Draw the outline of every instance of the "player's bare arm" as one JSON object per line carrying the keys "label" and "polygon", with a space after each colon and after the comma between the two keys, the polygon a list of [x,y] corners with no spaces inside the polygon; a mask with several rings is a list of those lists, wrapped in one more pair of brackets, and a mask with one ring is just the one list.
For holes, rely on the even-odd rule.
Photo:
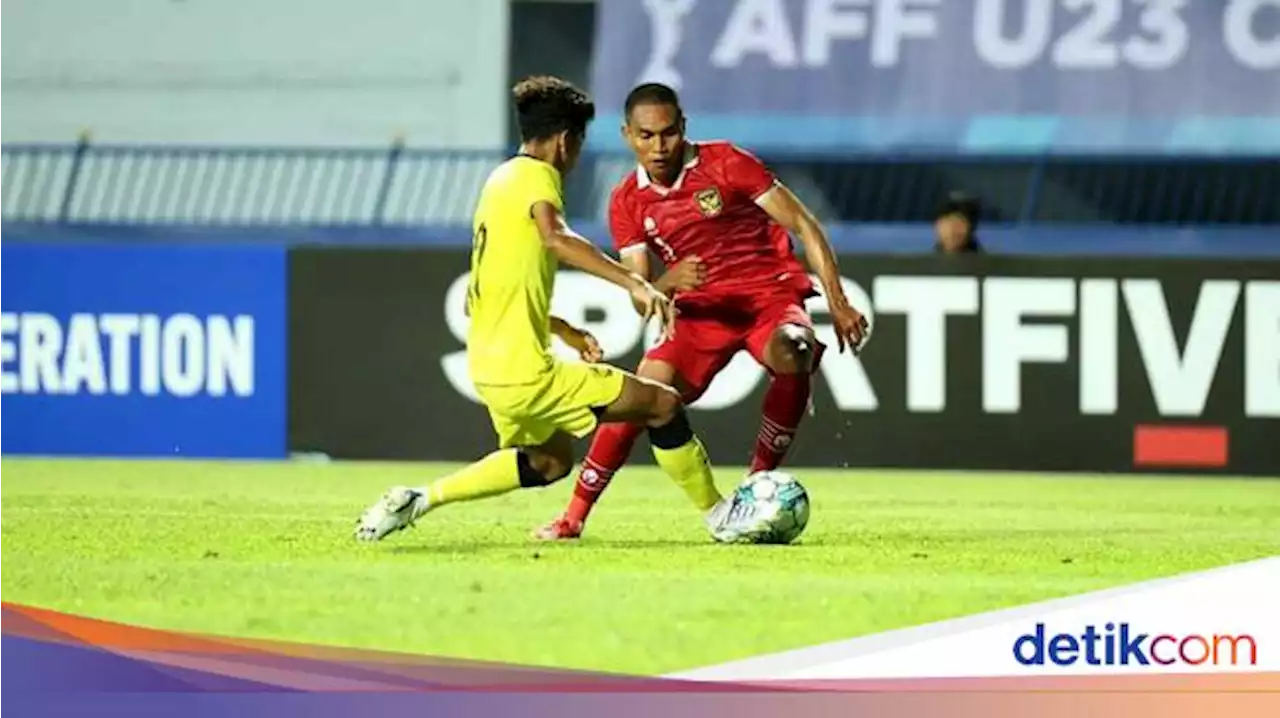
{"label": "player's bare arm", "polygon": [[799,238],[809,265],[818,276],[824,290],[835,327],[840,351],[847,346],[857,355],[868,333],[868,323],[864,316],[850,305],[842,287],[838,266],[834,251],[821,224],[801,200],[780,181],[756,200],[773,220]]}
{"label": "player's bare arm", "polygon": [[[633,245],[620,253],[620,262],[627,269],[647,281],[652,279],[650,258],[647,249],[644,245]],[[647,308],[641,303],[637,301],[633,294],[632,303],[637,313],[644,315]],[[670,296],[669,291],[662,288],[660,281],[653,284],[659,291]]]}
{"label": "player's bare arm", "polygon": [[541,235],[545,246],[563,262],[624,288],[629,292],[635,304],[643,309],[644,318],[658,317],[665,334],[670,335],[674,328],[674,309],[669,298],[658,290],[645,278],[609,256],[588,240],[569,228],[559,210],[549,202],[537,202],[532,209],[533,217]]}
{"label": "player's bare arm", "polygon": [[559,317],[550,316],[550,330],[568,346],[578,352],[583,361],[594,363],[603,360],[603,352],[596,338],[588,332],[572,325]]}

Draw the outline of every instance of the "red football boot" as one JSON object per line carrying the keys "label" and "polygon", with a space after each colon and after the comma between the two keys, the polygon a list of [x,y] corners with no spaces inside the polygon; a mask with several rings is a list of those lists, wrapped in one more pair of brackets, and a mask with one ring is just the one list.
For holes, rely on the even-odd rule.
{"label": "red football boot", "polygon": [[575,521],[563,515],[535,531],[532,537],[538,540],[545,541],[568,540],[576,540],[581,536],[584,527],[582,521]]}

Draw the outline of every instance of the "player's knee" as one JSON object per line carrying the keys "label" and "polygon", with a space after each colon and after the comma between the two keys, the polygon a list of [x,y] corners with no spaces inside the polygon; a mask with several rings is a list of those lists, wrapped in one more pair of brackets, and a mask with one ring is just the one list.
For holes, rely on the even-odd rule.
{"label": "player's knee", "polygon": [[548,484],[558,481],[566,477],[571,473],[573,466],[573,460],[563,457],[552,457],[543,465],[541,473]]}
{"label": "player's knee", "polygon": [[815,339],[811,330],[803,327],[789,325],[782,328],[779,339],[774,345],[772,368],[775,373],[786,374],[802,373],[810,371],[813,358],[813,350]]}
{"label": "player's knee", "polygon": [[655,416],[649,423],[648,433],[651,445],[657,449],[675,449],[685,445],[692,439],[693,434],[679,393],[666,387],[655,403]]}
{"label": "player's knee", "polygon": [[554,452],[534,450],[525,450],[518,453],[519,477],[521,486],[525,488],[532,488],[549,485],[567,476],[572,470],[572,456],[567,456]]}
{"label": "player's knee", "polygon": [[655,395],[651,407],[650,426],[662,426],[672,421],[683,409],[684,403],[680,395],[674,388],[667,386],[660,386],[655,388]]}

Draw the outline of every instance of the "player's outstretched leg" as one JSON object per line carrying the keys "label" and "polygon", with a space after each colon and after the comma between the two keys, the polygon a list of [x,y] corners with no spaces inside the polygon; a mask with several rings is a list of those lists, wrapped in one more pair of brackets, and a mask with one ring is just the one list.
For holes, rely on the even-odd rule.
{"label": "player's outstretched leg", "polygon": [[667,385],[630,375],[620,396],[601,415],[602,422],[621,421],[644,424],[647,428],[650,442],[657,464],[686,494],[695,505],[706,513],[706,523],[713,536],[722,541],[752,540],[755,535],[769,532],[767,522],[758,520],[753,514],[741,512],[733,500],[723,498],[715,485],[709,458],[704,445],[692,431],[679,392]]}
{"label": "player's outstretched leg", "polygon": [[546,442],[539,446],[498,450],[450,475],[443,477],[423,488],[394,487],[359,518],[355,534],[358,540],[379,540],[389,534],[406,528],[428,511],[451,503],[475,500],[503,494],[516,489],[546,486],[569,474],[573,461],[571,435],[558,431]]}
{"label": "player's outstretched leg", "polygon": [[761,424],[750,466],[750,473],[776,469],[785,458],[808,406],[811,394],[811,378],[816,354],[822,350],[808,327],[787,324],[779,327],[772,334],[764,352],[764,363],[771,373],[771,381],[763,402]]}
{"label": "player's outstretched leg", "polygon": [[[565,513],[534,532],[534,537],[543,540],[577,539],[581,536],[590,513],[609,485],[615,473],[622,468],[633,449],[636,441],[645,430],[643,424],[616,422],[601,425],[595,434],[580,469],[572,497]],[[645,359],[638,368],[637,375],[667,385],[676,385],[679,381],[675,368],[669,362]]]}

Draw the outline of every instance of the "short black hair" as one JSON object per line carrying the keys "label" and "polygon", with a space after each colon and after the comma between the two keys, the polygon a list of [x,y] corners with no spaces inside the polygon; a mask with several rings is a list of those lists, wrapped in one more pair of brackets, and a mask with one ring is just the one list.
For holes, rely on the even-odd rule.
{"label": "short black hair", "polygon": [[526,142],[548,138],[565,131],[578,136],[585,134],[587,125],[595,118],[595,106],[587,93],[565,80],[552,76],[532,76],[520,81],[512,90],[521,140]]}
{"label": "short black hair", "polygon": [[682,114],[677,92],[672,88],[666,85],[658,83],[645,83],[636,87],[627,95],[624,106],[625,116],[629,118],[633,109],[640,105],[670,105],[676,108],[678,113]]}
{"label": "short black hair", "polygon": [[952,191],[938,207],[935,218],[940,218],[953,214],[959,214],[967,220],[972,230],[976,228],[982,216],[982,205],[980,199],[975,196],[963,191]]}

